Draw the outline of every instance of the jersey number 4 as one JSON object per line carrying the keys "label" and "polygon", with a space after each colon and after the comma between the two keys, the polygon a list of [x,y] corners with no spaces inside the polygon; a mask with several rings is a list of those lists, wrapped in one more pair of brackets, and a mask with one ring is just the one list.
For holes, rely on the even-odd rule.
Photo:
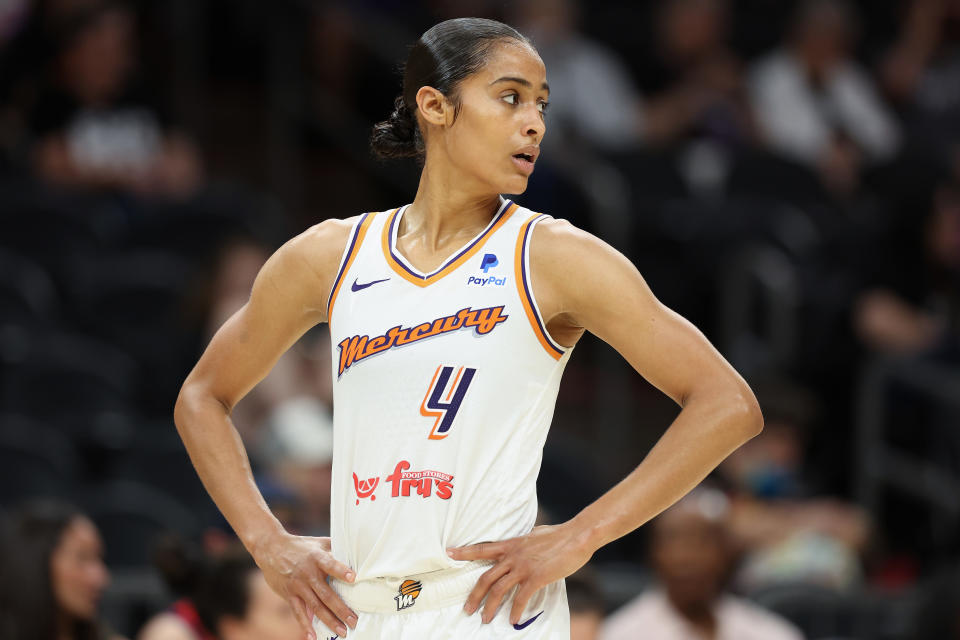
{"label": "jersey number 4", "polygon": [[446,437],[476,372],[473,368],[445,366],[441,364],[437,369],[422,402],[420,412],[422,416],[435,418],[434,423],[428,438],[434,440],[439,440]]}

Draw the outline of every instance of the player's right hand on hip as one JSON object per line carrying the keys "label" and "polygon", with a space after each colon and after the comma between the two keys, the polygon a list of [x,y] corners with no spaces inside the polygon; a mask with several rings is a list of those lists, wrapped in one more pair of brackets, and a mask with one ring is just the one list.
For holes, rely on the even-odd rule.
{"label": "player's right hand on hip", "polygon": [[308,639],[316,640],[312,622],[314,615],[330,629],[335,631],[342,637],[347,637],[347,624],[352,629],[356,627],[358,615],[349,608],[327,582],[328,575],[347,582],[353,582],[355,574],[350,568],[335,560],[331,552],[330,537],[306,537],[284,534],[262,544],[254,554],[254,559],[263,572],[266,581],[275,591],[289,602]]}

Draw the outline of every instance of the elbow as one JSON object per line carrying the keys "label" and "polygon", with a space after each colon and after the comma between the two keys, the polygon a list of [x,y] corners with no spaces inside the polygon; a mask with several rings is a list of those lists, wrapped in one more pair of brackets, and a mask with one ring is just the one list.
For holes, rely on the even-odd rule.
{"label": "elbow", "polygon": [[197,422],[194,417],[199,413],[209,411],[211,407],[215,407],[223,411],[224,415],[230,416],[231,406],[211,392],[208,386],[200,381],[189,378],[182,386],[174,406],[173,416],[175,425],[182,438],[193,423]]}
{"label": "elbow", "polygon": [[189,416],[191,412],[192,396],[194,395],[188,381],[181,388],[175,403],[173,413],[174,423],[178,431],[182,434],[189,421]]}
{"label": "elbow", "polygon": [[758,435],[762,432],[764,425],[764,420],[760,406],[754,394],[747,388],[737,393],[734,405],[737,418],[736,422],[741,430],[743,443]]}
{"label": "elbow", "polygon": [[188,379],[181,388],[174,406],[173,416],[175,425],[179,433],[183,436],[184,432],[193,421],[192,417],[203,400],[203,394],[196,383],[192,382]]}

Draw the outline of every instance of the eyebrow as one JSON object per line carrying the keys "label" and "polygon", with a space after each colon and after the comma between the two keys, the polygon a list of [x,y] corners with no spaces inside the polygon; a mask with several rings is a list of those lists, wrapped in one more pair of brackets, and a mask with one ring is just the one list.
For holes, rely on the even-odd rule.
{"label": "eyebrow", "polygon": [[[491,86],[498,83],[505,82],[514,82],[526,87],[531,87],[533,86],[531,82],[523,78],[517,77],[508,76],[506,77],[502,77],[490,83]],[[542,85],[542,89],[549,92],[549,86],[545,81]]]}

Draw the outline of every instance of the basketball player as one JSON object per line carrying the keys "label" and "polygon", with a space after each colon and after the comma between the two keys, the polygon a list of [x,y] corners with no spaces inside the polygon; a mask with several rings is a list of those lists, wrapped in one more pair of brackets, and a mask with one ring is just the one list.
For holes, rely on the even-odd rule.
{"label": "basketball player", "polygon": [[[419,187],[412,204],[345,220],[326,220],[286,243],[263,266],[247,304],[223,325],[184,384],[175,409],[176,423],[203,482],[274,588],[291,602],[309,638],[502,638],[568,639],[569,621],[563,578],[583,565],[597,548],[637,528],[683,496],[729,453],[762,429],[762,417],[751,390],[697,329],[658,302],[630,261],[603,242],[561,220],[532,212],[498,194],[523,192],[537,160],[545,129],[548,89],[544,65],[531,43],[510,27],[487,19],[456,19],[435,25],[410,49],[402,90],[390,119],[374,127],[373,150],[382,156],[418,156],[424,161]],[[536,478],[562,372],[576,341],[587,329],[615,347],[641,375],[683,406],[680,414],[639,466],[629,476],[567,523],[535,528]],[[330,323],[335,411],[331,538],[301,538],[286,533],[269,511],[252,480],[245,452],[230,420],[230,410],[302,334],[319,322]]]}

